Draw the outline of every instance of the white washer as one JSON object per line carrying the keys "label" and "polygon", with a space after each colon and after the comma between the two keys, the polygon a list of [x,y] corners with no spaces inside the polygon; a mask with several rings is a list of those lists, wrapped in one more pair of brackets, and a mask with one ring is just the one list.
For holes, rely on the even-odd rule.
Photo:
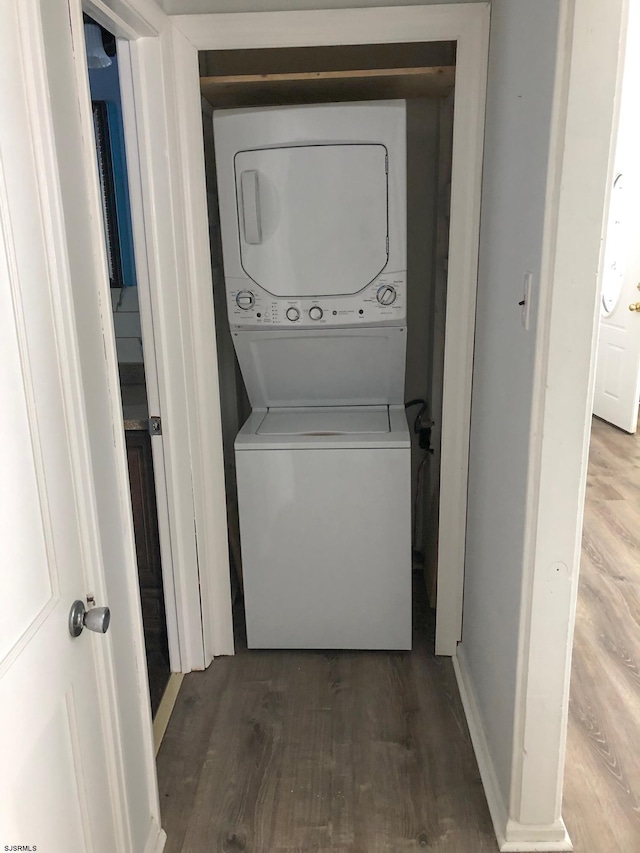
{"label": "white washer", "polygon": [[253,411],[235,441],[240,526],[248,641],[250,648],[311,648],[406,649],[411,648],[411,554],[410,443],[403,403],[406,340],[406,173],[404,101],[222,111],[213,113],[227,306],[233,340]]}
{"label": "white washer", "polygon": [[411,532],[409,432],[403,407],[369,406],[365,407],[298,408],[254,411],[236,439],[237,477],[241,508],[241,534],[248,647],[252,648],[411,649]]}

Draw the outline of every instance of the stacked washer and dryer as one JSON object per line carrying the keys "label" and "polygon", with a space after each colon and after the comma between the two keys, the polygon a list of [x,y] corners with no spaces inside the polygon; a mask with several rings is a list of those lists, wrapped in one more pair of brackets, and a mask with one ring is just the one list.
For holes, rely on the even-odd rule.
{"label": "stacked washer and dryer", "polygon": [[215,111],[214,132],[228,316],[236,353],[253,411],[236,438],[235,449],[247,633],[249,648],[404,649],[411,648],[411,557],[410,438],[403,404],[406,342],[406,102],[392,101]]}

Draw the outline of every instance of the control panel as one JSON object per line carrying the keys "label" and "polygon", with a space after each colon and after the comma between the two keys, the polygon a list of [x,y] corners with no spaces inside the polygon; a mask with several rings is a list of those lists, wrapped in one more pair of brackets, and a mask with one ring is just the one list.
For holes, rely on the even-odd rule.
{"label": "control panel", "polygon": [[384,272],[359,293],[342,296],[312,297],[274,297],[249,279],[227,279],[227,302],[230,325],[235,328],[286,327],[351,326],[385,322],[393,323],[406,320],[406,271],[396,272]]}

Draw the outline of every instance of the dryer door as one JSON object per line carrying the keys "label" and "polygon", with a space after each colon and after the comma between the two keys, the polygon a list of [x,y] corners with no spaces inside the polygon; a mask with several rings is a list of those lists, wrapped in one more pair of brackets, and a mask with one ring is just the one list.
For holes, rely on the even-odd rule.
{"label": "dryer door", "polygon": [[302,297],[356,293],[368,285],[386,267],[388,256],[388,217],[387,150],[384,145],[355,143],[290,146],[238,152],[234,160],[241,262],[246,274],[261,287],[275,296]]}

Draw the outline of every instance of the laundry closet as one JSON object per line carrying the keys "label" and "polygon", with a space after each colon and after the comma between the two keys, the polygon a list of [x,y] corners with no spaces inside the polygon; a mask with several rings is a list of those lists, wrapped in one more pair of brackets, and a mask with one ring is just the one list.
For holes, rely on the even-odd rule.
{"label": "laundry closet", "polygon": [[231,566],[237,635],[245,618],[249,648],[411,649],[412,586],[424,584],[432,606],[436,596],[439,465],[455,52],[453,43],[415,44],[200,52],[200,72]]}

